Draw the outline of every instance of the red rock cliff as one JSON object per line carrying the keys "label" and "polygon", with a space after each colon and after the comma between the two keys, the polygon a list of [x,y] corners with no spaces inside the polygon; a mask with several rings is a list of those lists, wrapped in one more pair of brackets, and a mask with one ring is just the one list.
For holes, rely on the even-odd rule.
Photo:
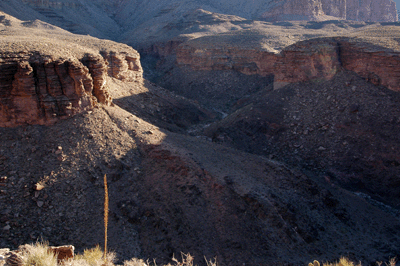
{"label": "red rock cliff", "polygon": [[83,59],[71,58],[54,58],[36,53],[20,52],[22,53],[0,53],[0,127],[10,127],[27,124],[51,124],[59,120],[90,109],[99,103],[108,105],[112,102],[108,91],[107,80],[109,73],[115,78],[133,80],[142,78],[142,69],[137,55],[132,55],[115,53],[111,56],[104,58],[99,55],[86,55]]}
{"label": "red rock cliff", "polygon": [[374,84],[385,86],[392,90],[400,91],[400,53],[382,47],[378,48],[369,43],[345,38],[324,38],[300,42],[287,47],[279,54],[272,53],[255,49],[243,49],[227,47],[214,48],[210,49],[202,48],[197,45],[192,45],[188,42],[178,47],[177,52],[177,64],[186,65],[195,70],[236,70],[245,74],[274,75],[274,88],[278,89],[286,84],[314,80],[329,80],[342,68],[356,73]]}

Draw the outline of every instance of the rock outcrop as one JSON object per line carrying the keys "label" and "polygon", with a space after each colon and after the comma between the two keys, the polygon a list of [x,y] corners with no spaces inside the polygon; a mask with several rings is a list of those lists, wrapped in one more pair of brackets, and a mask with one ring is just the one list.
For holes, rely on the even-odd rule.
{"label": "rock outcrop", "polygon": [[114,52],[101,52],[101,54],[108,63],[107,71],[109,76],[122,80],[127,81],[133,81],[138,79],[142,77],[142,67],[141,69],[139,54],[134,54],[136,55],[131,54]]}
{"label": "rock outcrop", "polygon": [[66,245],[62,246],[50,246],[49,248],[49,252],[51,252],[57,256],[57,261],[59,262],[63,260],[73,259],[74,258],[74,254],[75,248],[73,245]]}
{"label": "rock outcrop", "polygon": [[376,85],[383,85],[394,91],[400,91],[400,53],[384,49],[376,49],[373,45],[350,38],[322,38],[297,43],[287,47],[280,54],[254,49],[240,49],[233,47],[225,47],[206,49],[193,45],[188,42],[178,47],[177,52],[177,64],[189,66],[194,70],[236,70],[246,75],[257,74],[263,76],[274,75],[274,88],[278,89],[287,84],[312,80],[330,80],[341,68],[352,71]]}
{"label": "rock outcrop", "polygon": [[108,56],[93,55],[89,54],[80,59],[71,57],[67,58],[55,58],[37,53],[22,52],[18,53],[0,53],[0,127],[10,127],[27,124],[51,124],[57,121],[91,109],[99,103],[109,105],[111,101],[107,85],[107,77],[109,76],[121,79],[136,80],[142,78],[142,70],[137,54],[129,55],[125,53],[110,52]]}

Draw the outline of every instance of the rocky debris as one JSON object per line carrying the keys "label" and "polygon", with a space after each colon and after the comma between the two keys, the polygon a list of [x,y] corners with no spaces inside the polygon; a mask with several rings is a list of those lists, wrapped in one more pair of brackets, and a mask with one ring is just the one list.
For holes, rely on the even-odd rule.
{"label": "rocky debris", "polygon": [[6,254],[5,266],[22,266],[23,264],[23,259],[22,255],[17,252],[13,251],[10,252]]}
{"label": "rocky debris", "polygon": [[291,84],[274,91],[264,90],[237,104],[235,111],[224,119],[211,125],[204,130],[207,137],[211,137],[213,141],[253,153],[261,154],[270,158],[275,158],[308,171],[314,171],[321,179],[326,177],[332,182],[353,190],[365,191],[377,199],[396,207],[400,206],[398,183],[399,168],[398,149],[399,135],[394,133],[400,131],[398,103],[400,99],[398,93],[370,83],[350,71],[340,71],[331,80]]}

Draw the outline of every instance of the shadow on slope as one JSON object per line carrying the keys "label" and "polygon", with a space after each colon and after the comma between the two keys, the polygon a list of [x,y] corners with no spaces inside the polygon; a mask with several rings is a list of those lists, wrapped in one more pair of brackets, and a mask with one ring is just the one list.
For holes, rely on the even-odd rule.
{"label": "shadow on slope", "polygon": [[265,90],[248,99],[237,103],[237,111],[220,121],[213,124],[205,130],[205,135],[213,139],[213,141],[252,153],[258,154],[284,161],[293,166],[299,166],[319,174],[321,178],[325,178],[348,189],[365,193],[396,208],[400,208],[400,185],[398,177],[400,173],[400,162],[398,154],[400,138],[397,133],[400,129],[399,110],[400,97],[397,93],[384,88],[375,86],[352,73],[343,71],[329,81],[323,82],[292,84],[275,91]]}
{"label": "shadow on slope", "polygon": [[[143,159],[140,166],[141,175],[136,185],[139,191],[138,201],[121,203],[125,211],[124,217],[138,228],[143,258],[158,258],[158,263],[166,263],[171,255],[181,252],[189,252],[197,258],[200,265],[202,256],[211,257],[217,256],[220,265],[239,265],[244,263],[252,265],[287,264],[301,265],[313,259],[331,260],[345,254],[369,263],[384,257],[397,255],[398,250],[400,221],[392,215],[372,205],[364,199],[325,180],[319,180],[288,167],[282,163],[226,147],[198,138],[162,131],[162,139],[156,136],[161,132],[154,128],[152,134],[141,134],[137,131],[139,139],[143,137],[141,148]],[[126,112],[122,110],[108,108],[111,117],[119,117],[118,112]],[[116,119],[115,123],[129,130],[130,125],[125,124],[121,114],[121,119]],[[160,141],[150,142],[153,135]]]}
{"label": "shadow on slope", "polygon": [[[0,168],[1,184],[0,203],[2,207],[0,224],[2,228],[9,224],[9,230],[0,230],[0,247],[16,248],[20,245],[41,240],[49,241],[50,245],[74,244],[79,252],[103,242],[103,177],[106,173],[109,179],[111,200],[110,207],[112,212],[116,209],[115,202],[126,198],[131,199],[135,193],[132,181],[138,174],[134,170],[140,163],[140,157],[135,140],[113,124],[104,110],[95,108],[91,113],[79,115],[51,126],[26,126],[15,128],[0,128],[2,139],[0,143]],[[140,255],[136,230],[114,219],[110,223],[109,236],[110,246],[117,251],[120,257],[131,257]],[[44,187],[41,191],[34,188],[36,183],[41,183]]]}
{"label": "shadow on slope", "polygon": [[[0,227],[10,225],[10,229],[1,231],[0,245],[12,248],[42,238],[55,245],[74,244],[79,251],[102,242],[103,232],[102,208],[103,198],[102,178],[105,173],[109,178],[110,210],[109,247],[117,252],[119,259],[135,257],[157,259],[158,264],[169,262],[172,255],[187,251],[196,256],[198,265],[203,265],[200,258],[217,256],[220,265],[303,264],[313,259],[332,260],[343,254],[369,262],[395,255],[399,248],[399,221],[355,195],[325,181],[316,181],[278,162],[219,145],[202,139],[161,130],[119,107],[103,107],[48,127],[30,126],[1,130],[2,139],[0,150],[0,176],[8,176],[1,179],[2,189],[0,200],[3,207]],[[32,186],[39,181],[46,185],[43,190],[35,191]]]}

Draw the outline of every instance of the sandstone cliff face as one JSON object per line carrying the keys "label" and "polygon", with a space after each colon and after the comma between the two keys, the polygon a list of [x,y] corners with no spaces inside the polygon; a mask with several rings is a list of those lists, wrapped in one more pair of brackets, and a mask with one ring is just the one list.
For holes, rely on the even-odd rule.
{"label": "sandstone cliff face", "polygon": [[400,53],[387,51],[383,49],[373,49],[369,43],[353,41],[349,39],[331,38],[323,38],[296,43],[286,48],[278,54],[257,50],[243,50],[227,47],[223,48],[203,49],[186,43],[177,48],[177,64],[190,66],[194,70],[236,70],[244,74],[257,74],[263,76],[274,75],[274,88],[278,89],[287,84],[312,80],[330,80],[341,68],[352,71],[376,85],[382,85],[396,91],[400,91]]}
{"label": "sandstone cliff face", "polygon": [[112,52],[101,52],[101,54],[107,62],[108,67],[107,68],[107,72],[109,76],[122,80],[127,81],[133,81],[138,79],[142,77],[142,73],[143,73],[140,62],[140,58],[138,53],[135,54],[121,53],[110,51]]}
{"label": "sandstone cliff face", "polygon": [[308,20],[313,19],[324,14],[322,7],[322,4],[320,0],[298,0],[294,1],[273,1],[273,7],[260,16],[268,21],[287,20]]}
{"label": "sandstone cliff face", "polygon": [[277,59],[275,54],[254,49],[241,49],[237,47],[231,47],[227,48],[221,47],[215,47],[211,49],[204,49],[192,46],[189,44],[183,44],[177,48],[177,64],[188,65],[194,70],[235,70],[248,75],[257,74],[265,76],[273,73],[273,67]]}
{"label": "sandstone cliff face", "polygon": [[321,0],[322,8],[325,14],[328,15],[344,19],[346,19],[346,1],[348,0]]}
{"label": "sandstone cliff face", "polygon": [[277,89],[290,83],[298,82],[302,82],[310,80],[319,80],[317,79],[327,80],[331,79],[337,72],[340,67],[340,62],[337,43],[332,40],[317,40],[319,39],[302,42],[300,42],[286,48],[277,57],[276,64],[274,65],[272,70],[275,75],[274,80],[274,88]]}
{"label": "sandstone cliff face", "polygon": [[141,78],[142,70],[137,55],[130,55],[113,52],[112,56],[104,58],[99,55],[86,55],[83,59],[71,58],[54,58],[36,53],[7,53],[0,53],[0,127],[12,127],[27,124],[51,124],[57,121],[91,109],[99,103],[110,105],[111,99],[107,85],[107,75],[121,79],[137,80]]}
{"label": "sandstone cliff face", "polygon": [[376,85],[382,85],[394,91],[400,91],[400,53],[377,50],[363,43],[356,43],[344,40],[340,42],[340,48],[341,60],[343,68],[354,72],[368,81]]}

